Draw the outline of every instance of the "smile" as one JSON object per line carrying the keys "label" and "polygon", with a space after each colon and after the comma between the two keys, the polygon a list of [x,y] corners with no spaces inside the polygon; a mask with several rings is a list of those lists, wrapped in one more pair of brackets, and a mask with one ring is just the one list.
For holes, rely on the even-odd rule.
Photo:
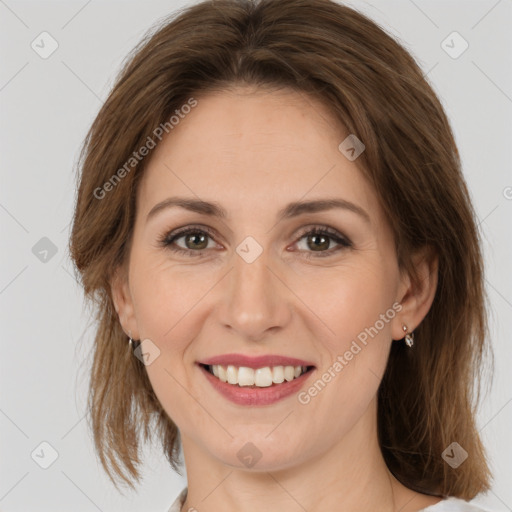
{"label": "smile", "polygon": [[[223,397],[235,404],[245,406],[265,406],[270,405],[300,392],[315,371],[315,366],[279,366],[255,368],[229,366],[197,364],[197,366],[213,388]],[[212,372],[218,372],[218,377]],[[254,380],[255,384],[248,384]],[[221,380],[221,376],[227,380]]]}
{"label": "smile", "polygon": [[262,388],[281,384],[286,381],[289,382],[299,377],[313,367],[305,366],[282,366],[264,367],[255,369],[247,367],[237,367],[233,365],[224,366],[222,365],[203,365],[207,371],[208,371],[222,382],[245,387],[258,387]]}

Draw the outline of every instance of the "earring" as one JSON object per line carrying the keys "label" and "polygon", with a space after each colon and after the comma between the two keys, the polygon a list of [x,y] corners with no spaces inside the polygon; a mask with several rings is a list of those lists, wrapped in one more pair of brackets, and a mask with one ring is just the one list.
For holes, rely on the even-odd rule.
{"label": "earring", "polygon": [[129,340],[128,342],[130,347],[133,351],[140,345],[140,341],[134,340],[131,337],[131,331],[129,334]]}
{"label": "earring", "polygon": [[413,346],[414,342],[414,332],[408,333],[407,334],[408,329],[406,325],[402,325],[404,326],[402,328],[405,333],[405,342],[406,344],[409,348]]}

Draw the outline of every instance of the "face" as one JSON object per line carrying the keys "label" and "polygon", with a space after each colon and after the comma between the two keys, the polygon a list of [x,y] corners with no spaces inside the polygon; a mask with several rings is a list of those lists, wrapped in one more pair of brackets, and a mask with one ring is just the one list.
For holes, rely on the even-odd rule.
{"label": "face", "polygon": [[[392,340],[402,338],[397,302],[404,294],[391,230],[380,207],[377,195],[356,165],[337,148],[347,135],[322,104],[293,91],[272,92],[243,88],[195,97],[198,103],[155,149],[138,189],[136,218],[126,280],[115,291],[116,306],[124,329],[135,339],[148,340],[157,356],[146,368],[151,384],[165,411],[179,427],[184,444],[193,445],[206,456],[233,467],[245,466],[238,450],[258,450],[262,455],[258,469],[275,470],[289,467],[325,453],[357,432],[367,435],[375,426],[375,396],[384,371]],[[211,358],[233,354],[252,356],[283,356],[287,360],[238,362],[235,366],[270,367],[270,375],[280,380],[280,370],[274,366],[294,366],[291,357],[313,368],[297,379],[256,389],[222,382],[198,364]],[[218,217],[206,208],[193,210],[165,202],[171,197],[213,203],[225,213]],[[332,208],[287,208],[292,203],[339,200],[339,206]],[[269,374],[267,370],[260,371],[261,384]]]}

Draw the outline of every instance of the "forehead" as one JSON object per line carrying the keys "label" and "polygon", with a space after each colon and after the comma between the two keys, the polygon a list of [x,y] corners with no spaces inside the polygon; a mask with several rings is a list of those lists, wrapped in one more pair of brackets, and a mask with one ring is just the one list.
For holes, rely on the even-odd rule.
{"label": "forehead", "polygon": [[373,210],[377,207],[374,193],[358,167],[341,153],[338,146],[348,134],[325,105],[309,95],[291,90],[270,91],[251,88],[239,88],[233,90],[194,96],[197,103],[162,140],[154,150],[139,189],[140,207],[147,213],[152,205],[170,195],[182,194],[218,201],[229,211],[244,207],[251,208],[279,209],[282,203],[318,197],[338,197],[357,202],[365,209]]}

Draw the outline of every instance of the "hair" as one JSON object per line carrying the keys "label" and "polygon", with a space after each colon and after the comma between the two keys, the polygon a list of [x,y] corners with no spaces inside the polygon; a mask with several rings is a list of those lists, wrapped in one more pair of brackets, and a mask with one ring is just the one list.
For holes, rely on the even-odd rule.
{"label": "hair", "polygon": [[[80,154],[76,204],[69,248],[87,298],[95,308],[98,326],[95,337],[88,402],[95,447],[102,465],[115,486],[118,478],[134,489],[133,481],[140,482],[140,442],[156,434],[172,467],[180,474],[180,434],[156,397],[145,370],[129,348],[113,304],[111,281],[117,270],[126,266],[133,230],[137,186],[150,157],[131,162],[133,169],[125,169],[137,149],[155,137],[156,127],[169,125],[169,117],[195,95],[249,85],[257,88],[290,89],[323,102],[349,133],[355,134],[367,147],[355,163],[376,191],[393,231],[399,268],[418,280],[411,257],[421,248],[430,247],[438,257],[438,283],[432,307],[415,331],[416,341],[413,350],[393,342],[378,393],[378,437],[383,456],[391,473],[408,488],[431,495],[469,499],[489,489],[491,476],[486,454],[475,424],[476,408],[480,399],[484,355],[490,355],[480,236],[454,137],[442,105],[412,56],[380,26],[356,10],[329,0],[220,0],[203,2],[184,8],[149,30],[124,63],[115,84],[87,134]],[[444,461],[441,454],[454,440],[470,455],[456,470]],[[125,171],[104,200],[96,192],[124,166]]]}

